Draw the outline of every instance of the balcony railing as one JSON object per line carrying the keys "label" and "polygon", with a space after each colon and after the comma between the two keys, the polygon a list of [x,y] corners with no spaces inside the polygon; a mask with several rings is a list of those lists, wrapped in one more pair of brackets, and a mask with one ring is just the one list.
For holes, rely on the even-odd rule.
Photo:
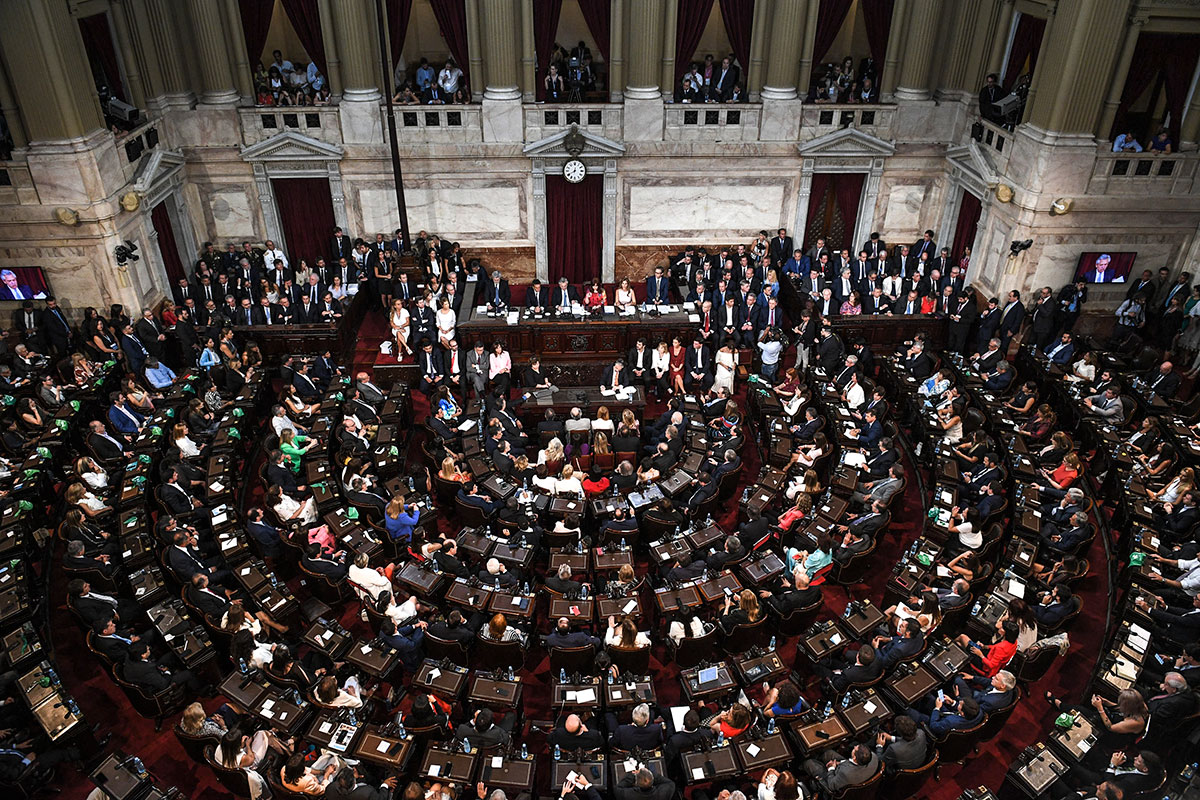
{"label": "balcony railing", "polygon": [[745,141],[755,141],[759,138],[762,104],[668,104],[665,109],[665,140],[670,141],[694,141],[698,140],[718,142]]}
{"label": "balcony railing", "polygon": [[394,111],[399,144],[473,144],[482,142],[481,106],[477,105],[445,105],[441,106],[395,106]]}
{"label": "balcony railing", "polygon": [[609,139],[620,140],[622,136],[623,105],[616,104],[525,104],[524,109],[525,141],[534,142],[552,136],[573,125],[589,132]]}
{"label": "balcony railing", "polygon": [[1158,155],[1147,153],[1120,153],[1102,152],[1097,155],[1089,187],[1090,191],[1106,194],[1142,194],[1149,190],[1158,193],[1181,195],[1194,193],[1197,189],[1196,180],[1200,163],[1200,153],[1193,152]]}
{"label": "balcony railing", "polygon": [[296,106],[292,107],[243,107],[238,109],[242,130],[242,141],[245,146],[250,146],[271,138],[286,130],[292,130],[316,140],[331,144],[341,144],[342,137],[337,106]]}
{"label": "balcony railing", "polygon": [[897,109],[896,105],[870,104],[848,104],[844,105],[824,104],[807,104],[802,107],[801,116],[801,140],[804,141],[826,135],[840,129],[852,127],[863,131],[884,140],[892,140],[892,129]]}

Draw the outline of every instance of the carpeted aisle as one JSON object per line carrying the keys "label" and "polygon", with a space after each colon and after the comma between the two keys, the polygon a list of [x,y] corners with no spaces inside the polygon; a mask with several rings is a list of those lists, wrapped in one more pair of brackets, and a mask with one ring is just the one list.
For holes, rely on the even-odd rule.
{"label": "carpeted aisle", "polygon": [[[152,722],[137,715],[85,646],[83,634],[65,606],[65,582],[60,571],[51,580],[51,620],[62,680],[78,701],[87,718],[113,735],[109,747],[138,753],[151,771],[167,784],[176,786],[193,798],[228,797],[208,768],[191,762],[171,732],[172,719],[156,734]],[[942,769],[940,782],[928,782],[921,796],[939,800],[955,799],[964,788],[984,785],[994,789],[1002,783],[1007,766],[1023,748],[1041,739],[1051,726],[1052,714],[1040,695],[1047,689],[1071,700],[1077,699],[1103,640],[1105,589],[1103,548],[1097,540],[1089,554],[1094,573],[1077,587],[1084,601],[1084,611],[1070,633],[1072,645],[1067,657],[1059,660],[1012,714],[1006,731],[963,767],[949,765]],[[910,481],[895,523],[877,552],[866,583],[847,588],[827,583],[825,617],[837,615],[851,597],[881,601],[886,581],[900,553],[921,530],[923,504],[916,481]],[[544,752],[544,734],[535,728],[551,723],[548,658],[543,650],[534,647],[526,661],[524,698],[527,742],[532,753]],[[663,631],[655,631],[651,663],[660,706],[670,706],[680,701],[679,670],[672,662]],[[355,369],[368,368],[379,358],[378,343],[388,330],[381,314],[369,314],[364,322],[353,359]],[[61,771],[64,798],[83,798],[92,787],[85,777],[65,765]],[[761,467],[760,453],[753,443],[745,449],[745,480],[753,481]],[[372,635],[357,616],[357,604],[348,603],[341,622],[356,634]],[[717,521],[729,531],[736,527],[740,507],[732,501],[724,507]],[[427,413],[428,406],[421,393],[414,393],[414,413],[419,417]],[[784,641],[780,647],[786,663],[795,661],[795,645]],[[645,415],[649,420],[661,413],[662,404],[652,402]],[[450,535],[457,531],[452,521],[443,518],[439,527]],[[548,768],[541,768],[538,782],[543,790]],[[220,699],[205,701],[206,708],[215,709]],[[797,667],[803,676],[807,671],[802,660]],[[744,406],[744,388],[736,397]]]}

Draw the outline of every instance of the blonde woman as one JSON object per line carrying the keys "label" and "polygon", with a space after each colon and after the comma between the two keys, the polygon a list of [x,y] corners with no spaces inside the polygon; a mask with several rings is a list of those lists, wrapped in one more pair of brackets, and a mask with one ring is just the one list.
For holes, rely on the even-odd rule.
{"label": "blonde woman", "polygon": [[99,498],[91,492],[81,483],[75,482],[67,488],[65,495],[67,506],[76,506],[89,518],[101,517],[112,512],[112,508],[108,506]]}
{"label": "blonde woman", "polygon": [[90,457],[81,457],[75,461],[75,473],[82,479],[89,489],[99,492],[104,492],[109,486],[109,475]]}
{"label": "blonde woman", "polygon": [[647,633],[639,631],[631,618],[627,617],[619,624],[614,616],[610,616],[608,627],[604,639],[605,645],[611,647],[615,646],[624,649],[642,649],[651,645],[651,639]]}
{"label": "blonde woman", "polygon": [[449,481],[461,482],[465,483],[471,479],[471,475],[460,470],[452,457],[447,457],[443,459],[438,475],[442,478]]}
{"label": "blonde woman", "polygon": [[193,736],[219,737],[224,735],[228,729],[228,722],[219,714],[207,715],[202,705],[198,702],[192,702],[184,711],[179,723],[179,727],[185,734]]}
{"label": "blonde woman", "polygon": [[539,451],[537,465],[545,465],[547,474],[553,476],[557,476],[565,462],[565,457],[564,446],[562,442],[558,437],[553,437],[547,445],[547,446]]}
{"label": "blonde woman", "polygon": [[592,449],[593,456],[610,455],[612,452],[608,437],[604,432],[598,432],[594,434]]}
{"label": "blonde woman", "polygon": [[562,476],[556,483],[555,494],[561,496],[565,494],[579,497],[583,497],[583,489],[581,481],[574,476],[575,471],[573,465],[567,464],[562,468]]}
{"label": "blonde woman", "polygon": [[605,406],[601,406],[597,411],[597,418],[592,421],[591,427],[593,432],[601,431],[611,435],[614,430],[614,424],[610,417],[609,409]]}
{"label": "blonde woman", "polygon": [[1148,492],[1150,498],[1164,504],[1175,504],[1186,493],[1195,489],[1195,470],[1190,467],[1185,467],[1161,490]]}
{"label": "blonde woman", "polygon": [[620,282],[615,292],[615,306],[618,312],[623,312],[636,306],[636,295],[628,278],[624,278]]}
{"label": "blonde woman", "polygon": [[622,414],[622,423],[629,428],[640,434],[640,421],[631,409],[625,409]]}
{"label": "blonde woman", "polygon": [[732,338],[726,338],[723,344],[714,357],[715,367],[715,374],[713,386],[714,391],[719,388],[724,388],[731,396],[734,391],[734,379],[738,362],[738,355]]}
{"label": "blonde woman", "polygon": [[401,299],[393,300],[389,321],[392,337],[396,344],[396,359],[401,362],[405,356],[411,355],[412,351],[408,344],[411,322],[410,316]]}
{"label": "blonde woman", "polygon": [[190,439],[188,426],[184,423],[180,422],[175,424],[172,429],[171,439],[173,444],[179,451],[182,458],[187,459],[199,458],[201,455],[201,450],[191,438]]}

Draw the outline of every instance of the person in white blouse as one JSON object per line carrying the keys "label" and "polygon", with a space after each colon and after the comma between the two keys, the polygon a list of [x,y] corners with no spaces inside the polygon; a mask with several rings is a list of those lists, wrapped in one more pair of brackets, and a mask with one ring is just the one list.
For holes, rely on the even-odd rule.
{"label": "person in white blouse", "polygon": [[498,341],[493,346],[493,351],[489,358],[489,379],[493,384],[495,392],[506,396],[510,386],[512,365],[511,358],[508,352],[504,350],[503,343]]}
{"label": "person in white blouse", "polygon": [[392,582],[384,573],[383,568],[370,568],[369,563],[369,556],[365,553],[358,553],[348,571],[348,578],[353,588],[368,593],[372,601],[376,600],[383,591],[392,591]]}
{"label": "person in white blouse", "polygon": [[200,458],[201,451],[194,441],[190,439],[187,425],[181,422],[174,425],[172,431],[172,439],[173,443],[184,459]]}
{"label": "person in white blouse", "polygon": [[109,478],[106,472],[90,457],[84,457],[76,460],[76,472],[91,490],[102,492],[109,487]]}
{"label": "person in white blouse", "polygon": [[614,430],[614,424],[610,417],[609,409],[605,406],[601,406],[597,411],[597,418],[591,421],[591,431],[602,431],[611,436]]}
{"label": "person in white blouse", "polygon": [[389,322],[393,339],[396,344],[396,354],[397,360],[402,360],[406,356],[412,354],[412,349],[408,345],[411,325],[411,316],[401,300],[397,299],[393,301]]}
{"label": "person in white blouse", "polygon": [[843,400],[851,410],[855,410],[865,402],[865,393],[857,378],[857,374],[853,374],[850,379],[843,392]]}
{"label": "person in white blouse", "polygon": [[636,307],[636,295],[628,278],[623,278],[616,290],[615,295],[614,304],[618,312],[622,312]]}
{"label": "person in white blouse", "polygon": [[273,662],[274,645],[260,642],[255,637],[249,629],[244,628],[233,635],[230,645],[230,655],[235,663],[246,662],[248,666],[258,669],[262,669]]}
{"label": "person in white blouse", "polygon": [[450,300],[443,296],[439,302],[439,309],[434,317],[438,330],[440,344],[445,348],[449,348],[449,342],[455,339],[456,314],[451,307]]}
{"label": "person in white blouse", "polygon": [[610,616],[608,628],[605,635],[604,640],[606,646],[617,646],[630,649],[640,649],[651,646],[651,638],[644,632],[638,631],[632,619],[627,618],[618,624],[614,615]]}
{"label": "person in white blouse", "polygon": [[317,520],[315,505],[310,496],[302,504],[283,492],[280,486],[271,486],[266,495],[266,502],[273,510],[279,519],[285,523],[294,520],[298,521],[305,525],[312,525]]}
{"label": "person in white blouse", "polygon": [[364,705],[361,696],[362,691],[356,676],[352,675],[348,677],[342,687],[338,688],[337,679],[334,675],[326,675],[318,683],[315,693],[317,700],[324,705],[342,708],[360,708]]}
{"label": "person in white blouse", "polygon": [[438,78],[438,84],[447,95],[452,97],[459,87],[459,83],[463,74],[461,69],[456,65],[453,59],[447,59],[443,68],[439,73]]}
{"label": "person in white blouse", "polygon": [[569,495],[583,497],[583,490],[581,481],[574,476],[574,467],[570,464],[563,466],[562,477],[556,482],[555,493],[558,496]]}
{"label": "person in white blouse", "polygon": [[282,404],[278,404],[273,407],[272,427],[277,437],[281,436],[284,430],[292,430],[300,433],[305,432],[292,421],[288,415],[287,409]]}

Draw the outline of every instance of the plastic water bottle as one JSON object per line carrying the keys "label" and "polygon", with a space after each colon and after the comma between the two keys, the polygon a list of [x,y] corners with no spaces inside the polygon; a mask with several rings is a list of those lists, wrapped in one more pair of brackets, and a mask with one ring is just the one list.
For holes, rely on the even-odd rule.
{"label": "plastic water bottle", "polygon": [[842,699],[842,708],[844,709],[848,707],[850,703],[850,697],[848,693],[844,693]]}
{"label": "plastic water bottle", "polygon": [[403,720],[403,716],[402,712],[398,712],[396,717],[397,735],[402,738],[406,736],[406,729]]}
{"label": "plastic water bottle", "polygon": [[499,592],[501,588],[499,579],[497,577],[494,582],[494,591]]}
{"label": "plastic water bottle", "polygon": [[566,684],[567,680],[567,676],[564,668],[560,668],[560,683]]}
{"label": "plastic water bottle", "polygon": [[981,608],[981,602],[977,601],[974,605],[972,609],[971,616],[978,616]]}
{"label": "plastic water bottle", "polygon": [[143,763],[140,758],[135,756],[132,761],[132,765],[139,776],[143,777],[147,774]]}
{"label": "plastic water bottle", "polygon": [[743,505],[747,503],[750,495],[750,491],[749,487],[745,487],[743,491],[741,501]]}
{"label": "plastic water bottle", "polygon": [[725,742],[725,736],[723,731],[718,731],[718,738],[716,743],[718,747],[724,746]]}
{"label": "plastic water bottle", "polygon": [[468,739],[465,737],[462,741],[462,749],[464,754],[470,754],[472,750],[471,745]]}
{"label": "plastic water bottle", "polygon": [[832,713],[832,703],[827,700],[824,711],[824,716],[827,717]]}
{"label": "plastic water bottle", "polygon": [[584,551],[582,539],[582,535],[577,541],[576,550],[577,554],[582,554]]}
{"label": "plastic water bottle", "polygon": [[239,658],[239,672],[243,675],[248,674],[248,667],[246,662],[244,658]]}
{"label": "plastic water bottle", "polygon": [[627,551],[628,547],[625,537],[620,540],[620,551]]}
{"label": "plastic water bottle", "polygon": [[586,600],[588,597],[588,588],[586,584],[581,585],[581,599]]}
{"label": "plastic water bottle", "polygon": [[776,733],[776,724],[775,719],[772,715],[769,719],[766,731],[768,735]]}
{"label": "plastic water bottle", "polygon": [[555,761],[561,761],[561,750],[560,746],[556,744],[554,750],[553,757]]}
{"label": "plastic water bottle", "polygon": [[776,636],[772,635],[769,642],[768,647],[769,650],[774,651],[776,648]]}
{"label": "plastic water bottle", "polygon": [[410,492],[414,491],[415,486],[413,477],[410,475],[407,479],[407,485]]}
{"label": "plastic water bottle", "polygon": [[530,586],[528,582],[529,581],[526,581],[523,586],[523,594],[528,595],[530,594]]}
{"label": "plastic water bottle", "polygon": [[522,760],[528,760],[528,752],[526,743],[523,742],[521,748],[521,756],[520,756]]}
{"label": "plastic water bottle", "polygon": [[357,716],[354,709],[349,709],[349,722],[351,726],[357,727],[358,722],[357,720]]}

